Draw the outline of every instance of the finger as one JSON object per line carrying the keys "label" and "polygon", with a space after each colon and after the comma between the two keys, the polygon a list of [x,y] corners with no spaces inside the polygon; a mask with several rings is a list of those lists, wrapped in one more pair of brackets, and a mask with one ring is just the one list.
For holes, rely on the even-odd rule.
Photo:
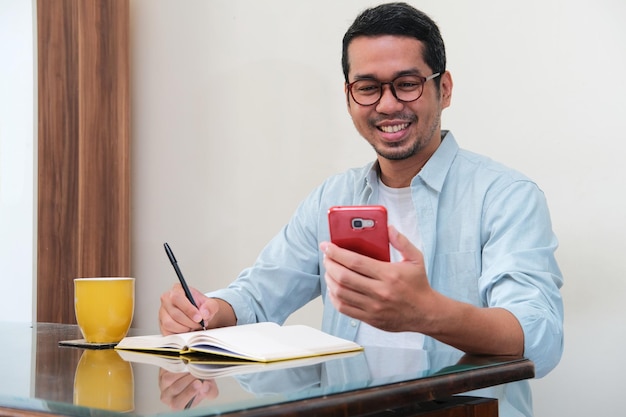
{"label": "finger", "polygon": [[[163,391],[167,389],[173,385],[179,380],[189,374],[187,373],[177,373],[168,371],[162,368],[159,368],[159,388]],[[179,394],[176,391],[175,394]]]}
{"label": "finger", "polygon": [[188,385],[192,383],[195,378],[189,373],[183,372],[174,372],[166,371],[161,368],[159,374],[159,386],[162,393],[162,397],[172,398],[179,395]]}
{"label": "finger", "polygon": [[343,298],[341,294],[349,291],[354,292],[360,292],[359,286],[354,283],[359,279],[359,274],[351,270],[329,257],[325,257],[323,263],[326,271],[324,277],[329,290],[340,302]]}
{"label": "finger", "polygon": [[190,288],[190,290],[198,308],[199,318],[198,322],[203,319],[205,323],[209,321],[213,317],[216,312],[212,302],[211,303],[211,299],[204,294],[194,288]]}
{"label": "finger", "polygon": [[202,387],[200,391],[202,395],[201,398],[212,399],[217,398],[219,394],[218,386],[215,380],[212,379],[208,380],[202,380]]}
{"label": "finger", "polygon": [[182,409],[191,402],[192,398],[196,395],[196,387],[195,387],[197,379],[188,373],[182,373],[178,374],[174,374],[173,382],[164,390],[161,393],[161,401],[166,404],[167,404],[173,409],[178,410]]}
{"label": "finger", "polygon": [[204,323],[207,327],[211,327],[211,320],[218,315],[218,313],[220,310],[220,304],[213,298],[204,297],[204,301],[198,305],[201,316]]}
{"label": "finger", "polygon": [[177,410],[190,408],[196,405],[203,399],[203,395],[198,394],[200,390],[201,392],[203,386],[202,381],[198,379],[194,379],[175,399],[174,405]]}
{"label": "finger", "polygon": [[[325,276],[328,295],[335,308],[342,313],[347,314],[348,309],[363,312],[367,311],[367,306],[371,304],[370,300],[367,296],[348,287],[344,287],[336,282],[327,274]],[[352,317],[358,313],[352,313]]]}
{"label": "finger", "polygon": [[183,325],[175,321],[171,316],[167,315],[160,315],[159,322],[161,334],[166,335],[184,333],[188,332],[193,331],[193,327]]}
{"label": "finger", "polygon": [[205,381],[195,378],[192,382],[186,386],[184,390],[176,397],[174,402],[176,409],[188,409],[198,405],[203,399],[208,398],[212,394],[211,389],[211,384],[205,384]]}
{"label": "finger", "polygon": [[214,399],[219,395],[219,391],[216,384],[214,380],[203,380],[197,379],[193,385],[195,391],[193,397],[186,403],[184,408],[191,408],[196,406],[206,399]]}
{"label": "finger", "polygon": [[[187,297],[185,292],[180,284],[175,284],[173,288],[170,291],[170,298],[173,306],[183,312],[185,316],[197,324],[202,318],[199,310]],[[206,297],[204,295],[194,288],[190,288],[195,304],[200,305]]]}
{"label": "finger", "polygon": [[327,258],[325,265],[326,269],[325,278],[328,293],[331,301],[336,308],[342,313],[355,317],[363,318],[363,314],[368,315],[376,311],[379,307],[379,300],[377,294],[381,286],[381,282],[371,278],[363,276]]}
{"label": "finger", "polygon": [[378,276],[387,263],[360,254],[340,247],[330,242],[323,242],[320,244],[320,248],[324,253],[324,263],[327,259],[337,263],[352,271],[356,272],[363,276],[373,278]]}
{"label": "finger", "polygon": [[185,332],[187,328],[182,325],[173,319],[172,315],[167,311],[166,307],[162,305],[159,310],[158,315],[161,334],[166,335]]}
{"label": "finger", "polygon": [[190,287],[190,291],[193,297],[194,301],[198,307],[205,303],[208,298],[203,293],[196,289],[192,287]]}

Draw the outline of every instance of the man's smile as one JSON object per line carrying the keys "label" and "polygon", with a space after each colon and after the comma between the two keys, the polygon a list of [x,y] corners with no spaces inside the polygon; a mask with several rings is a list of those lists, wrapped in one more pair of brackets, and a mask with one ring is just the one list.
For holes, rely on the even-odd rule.
{"label": "man's smile", "polygon": [[395,133],[405,129],[411,124],[407,122],[404,123],[391,125],[384,125],[378,126],[378,129],[386,133]]}

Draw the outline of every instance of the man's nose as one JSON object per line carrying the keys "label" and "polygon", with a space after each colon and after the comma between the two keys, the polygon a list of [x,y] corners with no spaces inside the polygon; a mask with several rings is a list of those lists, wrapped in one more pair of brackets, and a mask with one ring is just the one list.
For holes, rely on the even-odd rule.
{"label": "man's nose", "polygon": [[381,86],[381,97],[376,107],[376,110],[381,113],[385,113],[389,114],[394,112],[402,108],[404,104],[397,98],[395,92],[391,83],[383,83]]}

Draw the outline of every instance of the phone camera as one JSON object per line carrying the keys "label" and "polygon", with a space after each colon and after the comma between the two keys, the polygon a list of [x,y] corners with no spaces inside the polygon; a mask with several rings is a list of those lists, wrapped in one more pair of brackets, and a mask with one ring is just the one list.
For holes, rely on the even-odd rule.
{"label": "phone camera", "polygon": [[357,219],[352,219],[352,227],[355,229],[360,229],[363,227],[363,223],[362,219],[355,218]]}

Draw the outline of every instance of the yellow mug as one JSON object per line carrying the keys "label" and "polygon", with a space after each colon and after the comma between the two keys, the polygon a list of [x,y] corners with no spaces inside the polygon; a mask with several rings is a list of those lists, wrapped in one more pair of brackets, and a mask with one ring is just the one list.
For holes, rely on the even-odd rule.
{"label": "yellow mug", "polygon": [[133,318],[134,310],[135,279],[126,277],[111,277],[107,278],[74,278],[74,297],[75,311],[77,322],[83,336],[88,343],[116,343],[126,336]]}
{"label": "yellow mug", "polygon": [[131,364],[123,360],[114,349],[100,350],[86,349],[83,353],[77,366],[74,381],[74,387],[73,398],[74,404],[87,407],[103,409],[121,412],[128,412],[134,410],[134,378]]}

